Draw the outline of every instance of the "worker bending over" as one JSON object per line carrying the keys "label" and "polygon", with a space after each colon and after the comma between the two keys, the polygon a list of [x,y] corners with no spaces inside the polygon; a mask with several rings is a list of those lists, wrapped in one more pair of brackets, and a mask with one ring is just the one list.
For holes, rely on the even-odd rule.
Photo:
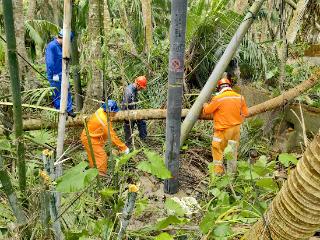
{"label": "worker bending over", "polygon": [[213,114],[214,126],[214,132],[212,140],[212,152],[214,168],[213,171],[216,175],[220,176],[224,174],[223,157],[223,153],[228,143],[228,140],[233,140],[237,142],[237,146],[239,146],[240,134],[240,126],[248,114],[248,109],[244,97],[237,93],[232,90],[231,86],[231,82],[227,78],[223,78],[217,82],[217,95],[213,97],[210,103],[205,103],[203,107],[203,114]]}
{"label": "worker bending over", "polygon": [[[138,91],[146,89],[147,85],[147,80],[145,76],[140,76],[135,79],[135,82],[131,84],[126,87],[124,92],[122,104],[122,110],[133,110],[137,109],[138,95],[137,97]],[[136,125],[138,126],[139,135],[140,139],[144,141],[145,140],[147,136],[147,132],[146,123],[144,120],[132,120],[130,121],[125,121],[124,124],[125,140],[128,147],[131,148],[132,146],[132,135],[135,124]]]}
{"label": "worker bending over", "polygon": [[[61,90],[62,76],[62,52],[63,34],[63,30],[61,30],[56,38],[53,39],[47,46],[45,54],[46,65],[47,73],[47,77],[49,81],[51,87],[55,88],[54,89],[52,97],[53,99],[53,104],[56,109],[60,109]],[[69,116],[74,117],[77,115],[73,112],[72,99],[70,91],[70,86],[68,89],[68,93],[67,112]],[[73,37],[73,33],[71,33],[71,41]]]}
{"label": "worker bending over", "polygon": [[[100,175],[106,175],[107,167],[107,160],[108,158],[106,153],[104,147],[109,138],[109,131],[111,139],[113,145],[116,145],[119,150],[127,155],[129,153],[129,149],[118,137],[114,130],[113,130],[111,122],[108,123],[107,112],[106,114],[107,108],[106,104],[103,104],[95,113],[91,115],[87,124],[88,130],[90,137],[93,150],[93,153],[98,170]],[[87,153],[89,161],[89,166],[94,168],[94,163],[87,138],[85,128],[82,132],[81,137],[82,144],[83,144]],[[110,112],[118,112],[119,109],[115,101],[111,100],[108,100],[108,107]]]}

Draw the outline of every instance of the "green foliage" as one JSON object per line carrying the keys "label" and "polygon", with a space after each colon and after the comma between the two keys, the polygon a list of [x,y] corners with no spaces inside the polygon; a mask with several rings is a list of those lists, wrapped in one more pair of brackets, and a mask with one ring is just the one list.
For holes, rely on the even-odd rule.
{"label": "green foliage", "polygon": [[180,218],[176,216],[172,215],[171,215],[166,218],[158,221],[154,227],[155,230],[159,231],[166,228],[171,225],[182,225],[188,222],[188,220],[184,218]]}
{"label": "green foliage", "polygon": [[8,140],[4,138],[0,139],[0,152],[1,150],[4,151],[12,151],[11,145],[9,140]]}
{"label": "green foliage", "polygon": [[256,181],[256,185],[260,187],[264,188],[268,190],[275,191],[279,188],[278,187],[274,180],[272,178],[268,177],[264,178],[262,178]]}
{"label": "green foliage", "polygon": [[124,154],[120,156],[121,157],[115,159],[116,163],[115,164],[115,170],[113,171],[118,172],[119,172],[122,166],[123,166],[132,158],[138,154],[141,150],[135,150],[133,151],[128,154]]}
{"label": "green foliage", "polygon": [[174,213],[174,215],[179,216],[184,216],[185,212],[185,211],[182,206],[173,199],[170,198],[166,200],[165,205],[166,208]]}
{"label": "green foliage", "polygon": [[294,155],[287,153],[281,153],[279,156],[279,160],[282,165],[286,167],[286,168],[290,166],[290,164],[296,165],[298,162],[298,161]]}
{"label": "green foliage", "polygon": [[56,190],[59,192],[77,192],[82,190],[90,184],[92,180],[96,178],[98,174],[98,170],[90,168],[92,169],[85,170],[89,163],[85,162],[80,162],[79,164],[74,167],[67,170],[64,175],[58,178],[57,181]]}
{"label": "green foliage", "polygon": [[54,144],[56,140],[52,132],[47,130],[35,130],[37,131],[33,131],[29,132],[31,136],[32,137],[34,142],[41,144]]}
{"label": "green foliage", "polygon": [[160,155],[155,152],[147,150],[144,151],[144,152],[148,160],[149,161],[144,161],[140,162],[137,166],[137,168],[141,170],[149,173],[159,178],[163,179],[167,179],[171,177],[171,173],[170,172],[166,167],[163,159]]}
{"label": "green foliage", "polygon": [[114,194],[118,193],[118,191],[114,189],[110,188],[102,188],[104,189],[100,190],[100,193],[102,197],[107,198],[112,198]]}
{"label": "green foliage", "polygon": [[139,199],[136,201],[135,208],[135,214],[136,216],[140,216],[148,206],[149,202],[147,198],[141,198],[143,199]]}
{"label": "green foliage", "polygon": [[174,240],[174,238],[170,235],[167,233],[162,233],[155,237],[155,240]]}

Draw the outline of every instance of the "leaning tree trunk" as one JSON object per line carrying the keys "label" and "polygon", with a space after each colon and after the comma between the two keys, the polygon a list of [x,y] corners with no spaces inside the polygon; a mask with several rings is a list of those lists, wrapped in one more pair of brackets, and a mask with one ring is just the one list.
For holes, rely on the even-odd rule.
{"label": "leaning tree trunk", "polygon": [[309,239],[316,231],[320,229],[320,153],[320,135],[318,134],[307,148],[302,158],[298,163],[296,169],[290,173],[288,179],[283,186],[280,191],[274,199],[264,215],[250,230],[244,239],[253,240],[257,239],[262,240],[267,240],[271,239],[278,240],[298,240]]}
{"label": "leaning tree trunk", "polygon": [[99,104],[95,101],[101,101],[103,93],[103,85],[102,72],[100,67],[102,58],[102,51],[100,41],[100,29],[99,8],[100,0],[89,0],[89,18],[88,22],[89,36],[89,40],[90,58],[88,59],[88,63],[91,69],[91,76],[87,86],[86,96],[83,109],[83,112],[88,113],[94,112],[98,108]]}
{"label": "leaning tree trunk", "polygon": [[29,0],[28,3],[27,19],[30,20],[34,19],[36,11],[37,1],[38,0]]}
{"label": "leaning tree trunk", "polygon": [[22,118],[21,95],[21,89],[19,75],[19,68],[16,50],[16,43],[15,32],[11,30],[14,29],[14,25],[13,10],[12,0],[2,0],[3,9],[4,17],[4,22],[6,35],[7,45],[8,63],[10,75],[11,87],[13,102],[14,128],[15,136],[15,140],[17,148],[17,157],[19,180],[19,185],[21,190],[24,195],[26,186],[26,175],[25,156],[25,152],[23,140],[23,125]]}
{"label": "leaning tree trunk", "polygon": [[216,65],[214,69],[202,90],[199,95],[182,124],[181,129],[181,136],[180,145],[184,145],[183,144],[198,118],[202,110],[203,104],[208,101],[218,81],[227,67],[229,63],[239,46],[242,40],[249,28],[253,22],[254,18],[259,11],[262,5],[265,0],[256,0],[250,8],[248,12],[227,47],[224,53]]}
{"label": "leaning tree trunk", "polygon": [[152,11],[151,0],[141,0],[142,8],[143,19],[145,35],[145,40],[146,46],[145,44],[146,49],[145,50],[148,55],[152,46]]}
{"label": "leaning tree trunk", "polygon": [[172,194],[178,192],[179,182],[178,183],[179,161],[180,144],[181,122],[182,99],[183,91],[184,65],[185,45],[186,20],[187,10],[187,0],[174,0],[171,5],[171,15],[170,38],[169,68],[168,82],[168,90],[167,105],[168,109],[167,113],[166,130],[166,142],[165,163],[171,173],[172,178],[165,180],[164,187],[164,192]]}
{"label": "leaning tree trunk", "polygon": [[[25,44],[25,30],[24,21],[23,4],[23,0],[14,0],[14,18],[15,30],[17,49],[18,53],[22,55],[26,60],[27,58],[27,54]],[[26,90],[32,89],[34,85],[28,84],[30,83],[25,82],[25,77],[27,69],[27,65],[25,61],[21,58],[18,58],[19,64],[19,72],[21,80],[22,86],[26,88]]]}

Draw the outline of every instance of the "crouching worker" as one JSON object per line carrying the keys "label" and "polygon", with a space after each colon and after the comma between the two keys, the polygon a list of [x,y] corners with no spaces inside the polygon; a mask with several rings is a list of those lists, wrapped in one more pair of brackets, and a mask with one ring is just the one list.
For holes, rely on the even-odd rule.
{"label": "crouching worker", "polygon": [[[110,135],[113,146],[114,144],[122,153],[129,154],[129,149],[118,137],[115,131],[113,130],[111,122],[108,125],[107,112],[106,114],[107,108],[106,104],[103,104],[95,113],[91,115],[87,123],[88,130],[90,137],[94,156],[97,167],[100,175],[106,175],[107,169],[107,161],[108,159],[107,154],[104,149],[105,144],[108,140],[109,132],[110,130]],[[89,165],[92,169],[94,167],[94,163],[92,157],[88,140],[85,129],[83,129],[81,136],[81,141],[84,146],[88,156],[89,161]],[[110,112],[118,112],[119,109],[115,101],[111,100],[108,100],[108,107]]]}
{"label": "crouching worker", "polygon": [[217,95],[213,97],[210,103],[205,103],[203,107],[203,114],[213,114],[214,128],[214,132],[212,140],[212,152],[214,168],[213,170],[214,174],[220,176],[224,174],[223,155],[224,150],[228,144],[228,140],[232,140],[236,141],[239,147],[240,133],[240,126],[248,114],[248,109],[244,97],[237,93],[232,90],[231,86],[231,82],[227,78],[223,78],[217,82]]}

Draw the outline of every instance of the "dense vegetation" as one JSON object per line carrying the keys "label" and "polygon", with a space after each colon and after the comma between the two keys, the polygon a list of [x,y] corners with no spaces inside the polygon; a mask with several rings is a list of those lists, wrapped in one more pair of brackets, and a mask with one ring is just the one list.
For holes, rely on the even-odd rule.
{"label": "dense vegetation", "polygon": [[[240,239],[263,214],[282,186],[316,132],[305,132],[299,148],[290,148],[290,141],[286,141],[293,126],[284,124],[287,110],[282,109],[275,114],[246,120],[242,127],[237,174],[233,176],[227,175],[219,178],[207,171],[211,166],[211,121],[198,121],[181,150],[180,192],[174,196],[163,194],[163,181],[171,176],[163,161],[165,141],[165,121],[148,121],[149,134],[147,143],[134,138],[134,150],[128,155],[121,155],[116,150],[106,146],[110,158],[107,177],[98,176],[97,169],[88,169],[87,156],[83,149],[79,138],[82,127],[67,128],[65,140],[64,173],[62,177],[54,179],[53,167],[57,130],[43,128],[33,131],[24,131],[23,140],[17,140],[13,130],[12,94],[8,69],[7,46],[2,37],[0,43],[0,69],[1,77],[0,98],[0,182],[0,239],[57,239],[58,222],[66,239],[119,239],[129,202],[135,205],[129,226],[124,235],[129,239]],[[123,89],[139,75],[146,75],[149,79],[147,91],[140,94],[140,108],[166,108],[167,95],[170,13],[170,0],[74,0],[72,15],[72,31],[76,34],[72,44],[71,88],[78,113],[93,113],[103,99],[103,87],[108,98],[121,102]],[[310,46],[318,44],[320,36],[318,20],[320,5],[316,0],[310,0],[303,10],[298,2],[295,10],[283,1],[266,1],[226,70],[232,76],[235,87],[241,89],[249,85],[259,94],[251,94],[254,98],[262,92],[273,96],[277,96],[307,79],[319,68],[311,62],[308,52]],[[15,0],[14,16],[21,88],[23,119],[40,119],[44,122],[58,122],[58,112],[52,108],[51,97],[52,91],[46,78],[44,54],[47,43],[57,35],[63,23],[63,1],[57,0],[46,1],[42,0],[29,1]],[[189,0],[188,4],[185,61],[183,108],[190,108],[241,22],[249,6],[246,1],[221,0],[217,1]],[[320,107],[320,86],[316,85],[292,102],[316,107]],[[16,146],[19,141],[24,144],[26,167],[26,189],[21,188],[21,174],[18,178],[19,163]],[[54,213],[55,194],[63,194],[58,214]],[[4,13],[1,8],[0,31],[4,37]],[[119,136],[123,136],[122,124],[114,123]],[[224,153],[227,161],[232,158],[229,147]],[[295,17],[296,11],[302,11],[304,18]],[[135,185],[139,188],[136,200],[132,200],[135,192]],[[151,24],[145,19],[151,14]],[[289,146],[283,147],[282,140]]]}

